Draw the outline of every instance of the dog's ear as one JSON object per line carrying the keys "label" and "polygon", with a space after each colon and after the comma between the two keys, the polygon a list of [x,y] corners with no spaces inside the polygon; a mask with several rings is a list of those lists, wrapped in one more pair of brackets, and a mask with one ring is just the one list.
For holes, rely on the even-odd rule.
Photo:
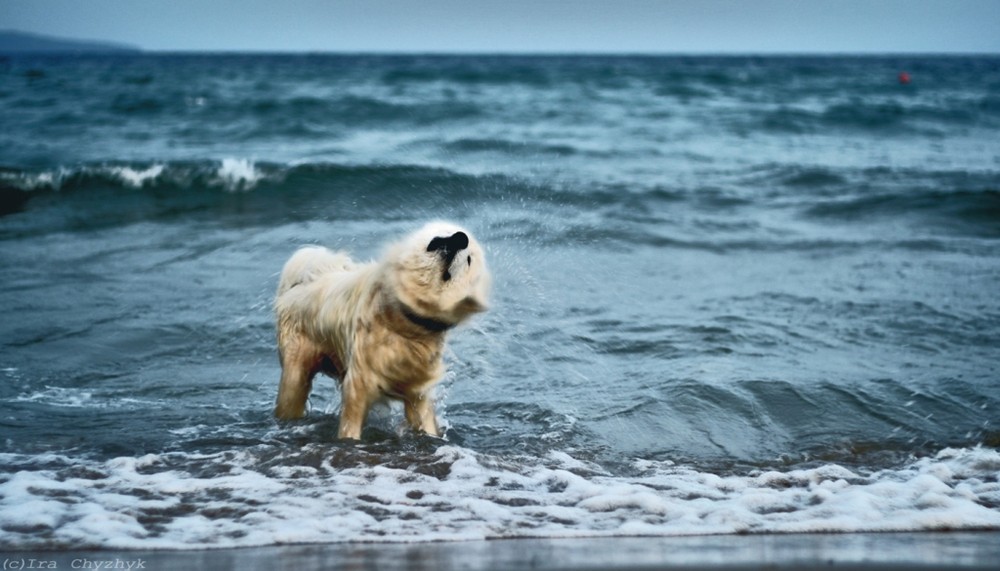
{"label": "dog's ear", "polygon": [[468,315],[485,311],[489,308],[483,301],[474,296],[471,295],[466,297],[457,305],[457,309],[463,314]]}

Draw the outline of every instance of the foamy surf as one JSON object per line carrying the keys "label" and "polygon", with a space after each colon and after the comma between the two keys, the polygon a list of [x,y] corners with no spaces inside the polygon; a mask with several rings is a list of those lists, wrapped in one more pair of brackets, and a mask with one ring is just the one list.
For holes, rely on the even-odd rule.
{"label": "foamy surf", "polygon": [[616,476],[558,451],[543,458],[501,458],[446,444],[411,466],[358,464],[336,467],[336,450],[311,443],[300,450],[278,453],[265,447],[207,455],[180,453],[115,458],[98,463],[60,455],[1,455],[0,464],[16,469],[3,475],[0,487],[0,545],[7,549],[60,548],[178,549],[351,542],[417,542],[515,538],[674,536],[746,533],[864,532],[952,530],[1000,530],[1000,453],[983,448],[942,450],[936,456],[915,460],[900,467],[867,474],[833,464],[787,471],[758,471],[735,475],[719,475],[665,462],[634,461],[634,475]]}

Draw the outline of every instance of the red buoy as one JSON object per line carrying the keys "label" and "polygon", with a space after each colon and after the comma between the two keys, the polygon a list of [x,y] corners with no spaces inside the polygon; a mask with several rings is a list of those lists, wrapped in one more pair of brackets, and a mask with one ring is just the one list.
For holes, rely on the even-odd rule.
{"label": "red buoy", "polygon": [[905,71],[901,71],[898,76],[898,80],[900,84],[905,85],[909,84],[911,82],[911,78],[910,74]]}

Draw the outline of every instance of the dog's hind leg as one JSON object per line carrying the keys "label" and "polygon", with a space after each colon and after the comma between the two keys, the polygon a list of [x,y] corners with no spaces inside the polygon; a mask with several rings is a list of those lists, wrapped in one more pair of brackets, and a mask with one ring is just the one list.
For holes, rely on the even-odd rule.
{"label": "dog's hind leg", "polygon": [[305,417],[306,405],[312,382],[312,375],[305,367],[295,366],[283,368],[275,409],[275,416],[282,420],[290,420]]}
{"label": "dog's hind leg", "polygon": [[306,412],[306,405],[316,370],[321,357],[310,350],[299,339],[291,343],[283,344],[280,349],[280,356],[282,371],[274,413],[277,418],[284,420],[298,419],[304,417]]}
{"label": "dog's hind leg", "polygon": [[406,419],[413,429],[424,432],[433,436],[440,436],[437,421],[435,415],[433,401],[429,395],[425,394],[415,394],[408,396],[405,400],[404,408]]}

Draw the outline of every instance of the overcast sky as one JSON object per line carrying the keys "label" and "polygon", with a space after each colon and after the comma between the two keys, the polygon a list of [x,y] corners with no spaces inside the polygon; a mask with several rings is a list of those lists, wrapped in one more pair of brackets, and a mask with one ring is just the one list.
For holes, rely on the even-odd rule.
{"label": "overcast sky", "polygon": [[944,52],[1000,53],[1000,0],[411,0],[0,0],[0,28],[80,39],[113,40],[152,50],[405,52],[771,53]]}

